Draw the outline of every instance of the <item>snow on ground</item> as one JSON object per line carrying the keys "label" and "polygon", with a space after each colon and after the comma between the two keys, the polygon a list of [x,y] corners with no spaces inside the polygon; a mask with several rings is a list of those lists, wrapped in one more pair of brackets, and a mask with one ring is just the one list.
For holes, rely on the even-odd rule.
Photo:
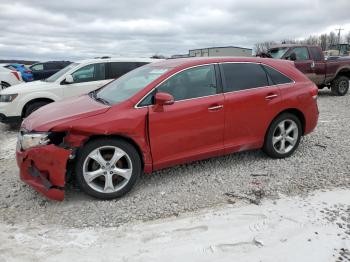
{"label": "snow on ground", "polygon": [[70,229],[59,226],[41,226],[30,222],[25,225],[10,226],[5,224],[0,225],[0,261],[76,261],[195,261],[273,261],[284,262],[293,261],[303,262],[318,261],[350,261],[350,189],[337,190],[325,192],[320,191],[308,197],[283,197],[277,201],[269,200],[265,201],[260,205],[248,205],[241,201],[237,201],[233,204],[176,217],[147,222],[128,223],[119,227]]}

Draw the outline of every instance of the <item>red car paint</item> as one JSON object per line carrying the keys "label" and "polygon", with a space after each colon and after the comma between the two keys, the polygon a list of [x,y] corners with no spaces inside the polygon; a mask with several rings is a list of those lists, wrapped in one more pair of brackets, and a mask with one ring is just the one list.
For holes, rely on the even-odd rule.
{"label": "red car paint", "polygon": [[[318,118],[317,103],[313,97],[318,88],[300,72],[296,70],[292,62],[280,60],[257,58],[197,58],[168,60],[157,63],[151,66],[172,68],[129,99],[113,106],[108,106],[95,101],[88,96],[83,96],[48,105],[36,111],[23,122],[22,127],[29,131],[44,132],[48,131],[59,132],[66,132],[64,139],[65,148],[53,144],[30,149],[25,151],[17,150],[17,161],[23,180],[51,199],[62,200],[69,156],[76,149],[81,147],[93,136],[118,136],[126,139],[135,145],[142,157],[144,172],[149,173],[162,168],[192,161],[244,150],[257,149],[262,147],[267,128],[275,117],[285,110],[292,110],[297,111],[303,116],[304,128],[304,135],[310,133],[316,126]],[[162,106],[157,105],[135,108],[138,102],[155,87],[170,76],[184,69],[197,65],[222,63],[223,62],[243,62],[262,63],[275,68],[295,81],[296,83],[258,88],[229,93],[222,93],[207,97],[186,100]],[[33,179],[28,173],[29,165],[34,165],[52,184],[52,188],[45,188],[41,183],[39,178]],[[156,99],[167,101],[167,94],[159,94]],[[276,99],[265,99],[272,94],[278,94]]]}

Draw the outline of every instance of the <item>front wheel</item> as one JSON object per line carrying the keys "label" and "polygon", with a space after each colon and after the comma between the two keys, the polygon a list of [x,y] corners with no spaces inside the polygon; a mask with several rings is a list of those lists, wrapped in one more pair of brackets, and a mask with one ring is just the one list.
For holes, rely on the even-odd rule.
{"label": "front wheel", "polygon": [[338,76],[332,81],[331,88],[332,93],[338,96],[345,96],[349,89],[349,78],[345,76]]}
{"label": "front wheel", "polygon": [[77,181],[81,189],[87,194],[100,199],[112,199],[120,197],[124,195],[131,190],[139,177],[142,171],[140,156],[134,146],[123,140],[108,138],[91,141],[85,146],[78,155],[75,172],[76,174]]}
{"label": "front wheel", "polygon": [[283,113],[274,120],[271,124],[266,135],[263,150],[267,155],[273,158],[281,158],[290,157],[297,148],[299,144],[302,133],[302,130],[300,120],[295,115],[288,113]]}

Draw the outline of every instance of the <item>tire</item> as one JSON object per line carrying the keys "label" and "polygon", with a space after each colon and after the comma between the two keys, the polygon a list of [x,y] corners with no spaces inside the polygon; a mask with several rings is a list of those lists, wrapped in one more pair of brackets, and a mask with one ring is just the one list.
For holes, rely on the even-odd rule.
{"label": "tire", "polygon": [[[127,142],[120,139],[105,138],[94,140],[88,143],[79,151],[75,168],[76,179],[79,186],[86,194],[96,198],[106,200],[118,198],[123,196],[130,191],[137,181],[141,174],[142,168],[140,156],[134,146]],[[112,160],[116,156],[116,161]]]}
{"label": "tire", "polygon": [[25,118],[29,116],[32,113],[41,107],[45,106],[46,105],[50,103],[48,102],[40,101],[38,102],[34,102],[28,105],[26,108],[24,116]]}
{"label": "tire", "polygon": [[6,82],[0,82],[0,91],[7,88],[11,86],[11,85]]}
{"label": "tire", "polygon": [[[302,133],[302,128],[301,123],[298,117],[293,114],[287,113],[283,113],[273,120],[268,129],[265,139],[263,150],[267,155],[273,158],[284,158],[288,157],[293,154],[299,145]],[[288,133],[288,129],[292,128],[293,125],[293,129]],[[283,133],[282,126],[284,126],[284,130],[287,131]],[[284,145],[284,151],[283,148],[283,143]]]}
{"label": "tire", "polygon": [[332,81],[331,86],[331,90],[333,94],[338,96],[342,96],[346,95],[349,89],[349,78],[345,76],[338,76]]}

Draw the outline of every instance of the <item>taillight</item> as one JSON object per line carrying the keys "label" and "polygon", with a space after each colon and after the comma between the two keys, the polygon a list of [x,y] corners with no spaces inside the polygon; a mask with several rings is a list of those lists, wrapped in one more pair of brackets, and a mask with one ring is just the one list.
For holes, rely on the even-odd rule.
{"label": "taillight", "polygon": [[314,85],[313,86],[311,89],[310,93],[312,97],[312,98],[316,100],[318,95],[318,87]]}
{"label": "taillight", "polygon": [[15,77],[20,81],[20,76],[18,72],[16,71],[11,71],[12,75],[13,73]]}

